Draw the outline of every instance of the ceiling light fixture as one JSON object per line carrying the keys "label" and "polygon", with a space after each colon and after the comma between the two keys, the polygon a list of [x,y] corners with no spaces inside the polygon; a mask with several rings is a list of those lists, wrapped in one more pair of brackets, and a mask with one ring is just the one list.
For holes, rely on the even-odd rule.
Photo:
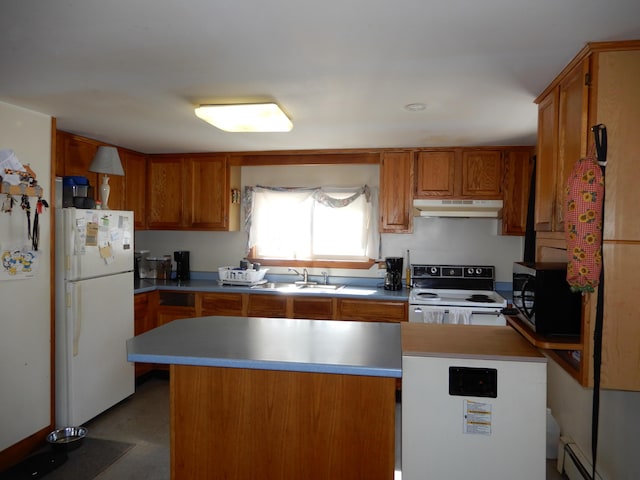
{"label": "ceiling light fixture", "polygon": [[196,116],[216,127],[224,131],[231,132],[288,132],[293,128],[293,124],[276,103],[260,103],[258,104],[203,105],[195,109]]}
{"label": "ceiling light fixture", "polygon": [[426,104],[422,103],[411,103],[404,106],[405,110],[414,112],[417,111],[422,111],[426,109]]}

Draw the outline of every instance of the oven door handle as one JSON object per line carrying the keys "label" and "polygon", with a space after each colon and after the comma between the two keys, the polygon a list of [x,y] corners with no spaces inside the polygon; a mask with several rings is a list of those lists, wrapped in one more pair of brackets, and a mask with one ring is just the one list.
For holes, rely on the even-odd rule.
{"label": "oven door handle", "polygon": [[[501,311],[485,310],[471,310],[471,314],[486,315],[492,315],[499,316],[503,315]],[[415,313],[423,313],[423,306],[417,305],[412,305],[413,311]],[[432,308],[445,311],[443,312],[448,313],[451,311],[447,308],[442,309],[437,307],[430,307]]]}

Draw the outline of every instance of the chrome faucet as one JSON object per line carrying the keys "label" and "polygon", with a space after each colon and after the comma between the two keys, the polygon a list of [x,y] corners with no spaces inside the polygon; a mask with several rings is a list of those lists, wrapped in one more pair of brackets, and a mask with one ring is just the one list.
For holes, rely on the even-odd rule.
{"label": "chrome faucet", "polygon": [[301,276],[303,277],[303,281],[304,283],[308,283],[308,272],[306,268],[303,269],[303,273],[302,274],[295,269],[290,267],[287,270],[295,272],[296,274]]}
{"label": "chrome faucet", "polygon": [[323,275],[323,283],[324,285],[328,285],[328,272],[324,271],[320,273]]}

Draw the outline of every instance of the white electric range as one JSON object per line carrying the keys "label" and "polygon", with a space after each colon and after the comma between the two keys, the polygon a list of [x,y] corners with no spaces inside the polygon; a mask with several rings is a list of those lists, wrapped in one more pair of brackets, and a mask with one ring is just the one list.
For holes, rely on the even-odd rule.
{"label": "white electric range", "polygon": [[463,265],[411,265],[412,279],[412,289],[409,296],[409,322],[461,324],[468,325],[506,325],[506,320],[501,310],[507,306],[507,301],[495,291],[495,268],[491,266]]}

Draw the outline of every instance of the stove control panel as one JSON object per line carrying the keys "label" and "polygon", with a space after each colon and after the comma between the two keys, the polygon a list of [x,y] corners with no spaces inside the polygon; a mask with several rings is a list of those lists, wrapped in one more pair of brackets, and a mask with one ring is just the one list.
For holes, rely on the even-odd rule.
{"label": "stove control panel", "polygon": [[495,274],[495,268],[492,266],[460,266],[438,265],[412,265],[412,278],[458,278],[489,279],[493,279]]}

